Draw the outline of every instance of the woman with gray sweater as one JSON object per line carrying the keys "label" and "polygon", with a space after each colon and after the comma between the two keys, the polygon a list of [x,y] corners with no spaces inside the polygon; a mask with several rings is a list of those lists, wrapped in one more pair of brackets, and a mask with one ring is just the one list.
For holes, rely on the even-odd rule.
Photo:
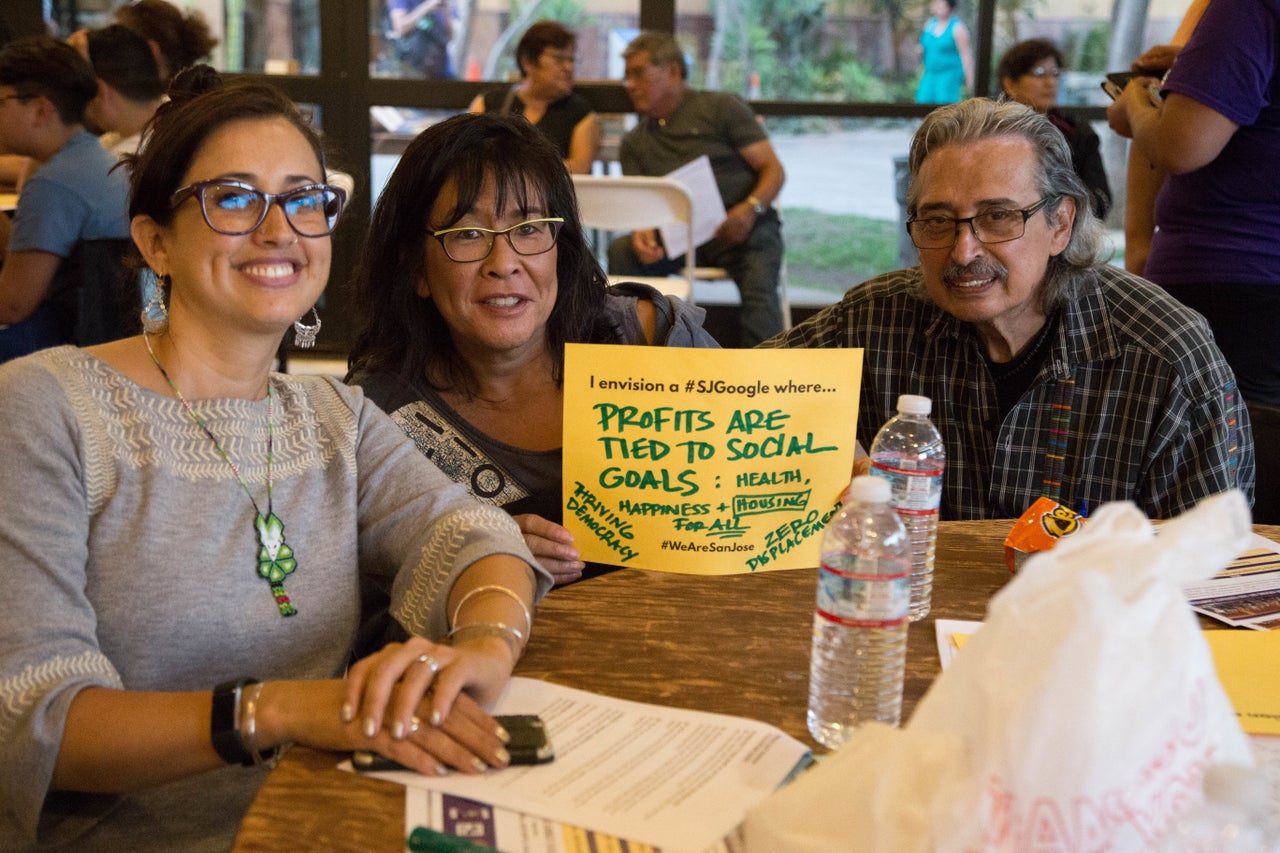
{"label": "woman with gray sweater", "polygon": [[[478,503],[424,460],[398,427],[357,390],[321,377],[291,377],[269,371],[287,327],[312,336],[320,325],[313,309],[329,277],[330,241],[345,195],[327,183],[318,139],[286,97],[270,86],[223,86],[212,68],[198,67],[180,75],[131,165],[132,238],[162,285],[148,307],[143,335],[84,350],[62,346],[0,367],[0,442],[6,457],[0,473],[0,847],[72,844],[81,849],[226,850],[278,749],[292,742],[332,750],[372,749],[425,773],[474,772],[507,764],[503,730],[484,710],[501,692],[529,635],[531,606],[551,586],[507,514]],[[388,611],[410,638],[386,645],[347,669],[371,614]]]}

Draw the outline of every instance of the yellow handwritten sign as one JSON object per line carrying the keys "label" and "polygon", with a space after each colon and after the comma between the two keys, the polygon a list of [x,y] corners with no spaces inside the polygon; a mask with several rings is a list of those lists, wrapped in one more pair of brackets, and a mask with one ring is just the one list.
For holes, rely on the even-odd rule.
{"label": "yellow handwritten sign", "polygon": [[724,350],[572,344],[567,347],[564,386],[563,519],[585,561],[639,568],[695,574],[721,574],[818,566],[822,534],[851,478],[863,350]]}

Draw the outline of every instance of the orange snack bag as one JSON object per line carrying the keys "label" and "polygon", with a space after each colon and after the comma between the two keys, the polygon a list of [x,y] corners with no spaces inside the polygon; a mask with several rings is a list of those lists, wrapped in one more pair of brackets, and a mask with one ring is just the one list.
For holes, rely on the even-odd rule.
{"label": "orange snack bag", "polygon": [[1079,531],[1085,521],[1084,517],[1050,498],[1042,496],[1035,501],[1016,522],[1004,542],[1006,563],[1011,572],[1017,572],[1032,553],[1052,549],[1059,539]]}

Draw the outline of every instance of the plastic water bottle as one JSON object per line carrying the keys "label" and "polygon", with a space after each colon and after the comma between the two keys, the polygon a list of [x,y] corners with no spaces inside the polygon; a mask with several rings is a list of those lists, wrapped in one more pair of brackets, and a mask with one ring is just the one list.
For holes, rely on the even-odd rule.
{"label": "plastic water bottle", "polygon": [[816,741],[834,750],[845,742],[859,724],[873,720],[895,725],[900,721],[910,598],[910,548],[905,526],[889,504],[891,490],[887,481],[862,475],[851,482],[850,500],[832,520],[824,535],[814,617],[807,725]]}
{"label": "plastic water bottle", "polygon": [[930,609],[936,546],[937,526],[945,461],[945,450],[940,434],[929,419],[932,404],[928,397],[901,394],[897,403],[898,414],[879,430],[870,449],[871,473],[889,481],[893,493],[892,502],[908,531],[912,543],[911,622],[926,617]]}

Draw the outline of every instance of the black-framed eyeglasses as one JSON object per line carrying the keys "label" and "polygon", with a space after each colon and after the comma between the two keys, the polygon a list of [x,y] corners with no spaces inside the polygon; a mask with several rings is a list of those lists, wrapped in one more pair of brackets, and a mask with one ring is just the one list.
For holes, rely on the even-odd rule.
{"label": "black-framed eyeglasses", "polygon": [[921,249],[933,249],[950,248],[957,241],[961,225],[968,224],[977,240],[985,244],[995,244],[1017,240],[1025,234],[1026,221],[1059,196],[1050,196],[1027,208],[1017,209],[995,208],[971,217],[961,218],[938,216],[915,217],[905,223],[914,246]]}
{"label": "black-framed eyeglasses", "polygon": [[207,180],[179,188],[170,197],[171,208],[176,208],[190,196],[198,197],[204,220],[211,229],[219,233],[233,236],[250,234],[264,222],[271,204],[279,205],[294,232],[304,237],[319,237],[329,235],[336,226],[345,204],[346,194],[342,188],[325,183],[309,184],[279,194],[267,193],[245,183],[232,180]]}
{"label": "black-framed eyeglasses", "polygon": [[520,255],[529,256],[545,253],[554,246],[564,219],[559,217],[544,217],[521,222],[504,229],[496,230],[472,226],[455,227],[431,232],[431,236],[439,241],[449,259],[455,262],[464,263],[481,261],[488,257],[499,235],[504,235],[512,249]]}

